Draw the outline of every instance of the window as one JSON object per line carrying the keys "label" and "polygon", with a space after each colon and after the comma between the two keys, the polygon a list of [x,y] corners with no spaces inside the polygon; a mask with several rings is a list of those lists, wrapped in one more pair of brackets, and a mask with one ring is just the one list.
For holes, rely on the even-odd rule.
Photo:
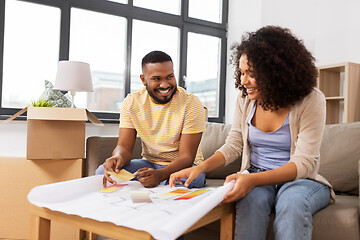
{"label": "window", "polygon": [[70,36],[70,49],[69,60],[91,63],[90,68],[92,73],[93,87],[94,91],[90,93],[76,93],[75,106],[89,109],[90,111],[119,112],[121,103],[124,98],[125,58],[126,24],[126,18],[75,8],[71,8]]}
{"label": "window", "polygon": [[[44,80],[49,80],[53,78],[53,75],[56,71],[59,54],[59,40],[60,12],[58,8],[41,5],[15,1],[7,1],[6,4],[4,44],[3,65],[3,80],[2,84],[1,105],[2,108],[13,108],[26,106],[30,101],[38,98],[41,94],[44,87]],[[33,18],[35,11],[37,18]]]}
{"label": "window", "polygon": [[[189,0],[189,17],[195,18],[208,21],[219,23],[221,23],[222,17],[222,10],[221,12],[222,6],[222,1],[220,0]],[[203,7],[206,6],[206,8]]]}
{"label": "window", "polygon": [[218,116],[218,101],[219,97],[218,93],[219,87],[220,64],[221,46],[221,38],[206,35],[189,32],[188,34],[187,63],[187,72],[185,84],[187,90],[195,94],[207,108],[209,116]]}
{"label": "window", "polygon": [[179,39],[179,28],[165,25],[158,24],[142,21],[134,20],[133,25],[132,51],[131,74],[131,92],[134,92],[141,88],[143,85],[139,77],[141,73],[141,61],[144,56],[149,52],[153,50],[161,50],[165,52],[171,56],[173,61],[175,74],[178,74],[178,66],[179,46],[180,48]]}
{"label": "window", "polygon": [[6,118],[40,97],[44,90],[44,80],[54,83],[58,60],[72,60],[90,63],[93,81],[94,91],[90,93],[76,93],[75,106],[88,109],[105,122],[118,122],[119,110],[123,100],[128,93],[136,91],[142,87],[139,76],[141,72],[141,59],[148,51],[161,50],[169,54],[173,58],[175,74],[179,85],[196,95],[208,109],[209,121],[223,122],[225,105],[226,37],[227,13],[228,0],[55,0],[0,0],[0,119]]}

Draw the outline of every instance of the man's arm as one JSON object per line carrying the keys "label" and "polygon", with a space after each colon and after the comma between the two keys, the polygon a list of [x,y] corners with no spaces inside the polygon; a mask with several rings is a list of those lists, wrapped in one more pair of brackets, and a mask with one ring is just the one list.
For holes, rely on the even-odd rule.
{"label": "man's arm", "polygon": [[171,174],[185,168],[190,167],[191,167],[196,156],[197,150],[201,140],[202,134],[203,133],[197,133],[195,134],[182,134],[180,138],[179,151],[179,157],[174,160],[166,167],[158,170],[162,173],[163,180],[164,180],[169,178]]}
{"label": "man's arm", "polygon": [[174,160],[167,166],[163,168],[157,170],[146,168],[140,169],[136,174],[136,176],[141,183],[146,187],[153,187],[158,186],[160,182],[169,178],[171,174],[185,168],[192,166],[194,160],[196,155],[199,144],[201,140],[202,133],[196,133],[194,134],[182,134],[180,138],[179,149],[179,156]]}
{"label": "man's arm", "polygon": [[113,156],[107,159],[106,159],[103,165],[104,167],[104,176],[103,183],[105,188],[106,186],[106,181],[109,181],[113,184],[117,183],[110,177],[110,175],[106,172],[109,171],[119,172],[120,168],[129,163],[131,160],[132,153],[136,138],[136,134],[137,134],[136,130],[131,128],[120,128],[119,131],[119,136],[118,140],[117,145],[113,151],[112,155]]}

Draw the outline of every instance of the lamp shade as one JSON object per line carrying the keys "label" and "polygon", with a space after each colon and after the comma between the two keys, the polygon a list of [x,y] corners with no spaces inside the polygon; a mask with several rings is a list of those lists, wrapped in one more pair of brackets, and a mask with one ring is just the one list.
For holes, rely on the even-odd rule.
{"label": "lamp shade", "polygon": [[61,90],[76,92],[92,92],[93,90],[92,80],[91,76],[90,67],[88,63],[81,62],[75,61],[59,61],[58,68],[54,86],[54,89]]}

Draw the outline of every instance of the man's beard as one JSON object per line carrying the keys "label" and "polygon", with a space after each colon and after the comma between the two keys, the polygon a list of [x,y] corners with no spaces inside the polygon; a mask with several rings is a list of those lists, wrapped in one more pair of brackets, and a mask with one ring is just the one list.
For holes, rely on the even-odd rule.
{"label": "man's beard", "polygon": [[[146,85],[146,89],[150,96],[154,101],[155,102],[161,104],[165,104],[169,102],[173,97],[177,90],[177,86],[176,85],[172,87],[174,90],[170,96],[169,98],[161,99],[157,98],[153,92],[149,90],[148,85],[149,84],[144,84]],[[171,88],[170,90],[172,90]]]}

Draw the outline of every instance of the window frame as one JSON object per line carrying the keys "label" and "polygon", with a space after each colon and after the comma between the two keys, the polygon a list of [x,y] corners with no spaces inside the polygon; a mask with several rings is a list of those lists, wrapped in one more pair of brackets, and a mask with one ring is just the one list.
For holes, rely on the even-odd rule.
{"label": "window frame", "polygon": [[[181,15],[175,15],[157,11],[134,6],[132,0],[128,0],[127,4],[101,0],[19,0],[21,1],[40,4],[59,8],[61,12],[60,32],[59,60],[69,60],[70,40],[70,26],[71,8],[73,7],[126,18],[127,19],[126,54],[126,59],[124,88],[125,96],[130,93],[132,40],[133,21],[134,19],[176,27],[180,28],[179,71],[176,75],[180,76],[178,80],[179,86],[185,87],[185,83],[182,76],[186,76],[187,45],[188,33],[191,32],[209,35],[219,37],[221,42],[220,76],[218,92],[218,117],[209,117],[208,122],[224,122],[225,110],[226,63],[227,41],[228,0],[223,0],[222,13],[222,23],[216,23],[188,17],[189,0],[181,0]],[[4,41],[5,19],[5,14],[6,0],[0,2],[0,120],[5,119],[20,110],[19,108],[2,108],[2,101],[3,65]],[[105,123],[119,123],[119,113],[97,112],[93,112],[94,115]],[[26,113],[18,119],[26,120]]]}

